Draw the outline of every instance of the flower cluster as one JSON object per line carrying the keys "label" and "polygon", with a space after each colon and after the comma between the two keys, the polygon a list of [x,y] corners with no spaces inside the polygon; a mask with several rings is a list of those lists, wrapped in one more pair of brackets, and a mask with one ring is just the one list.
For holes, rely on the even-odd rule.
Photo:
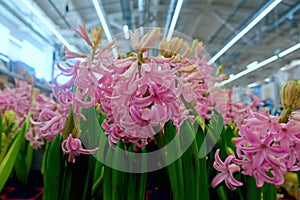
{"label": "flower cluster", "polygon": [[[54,80],[53,91],[60,105],[68,109],[73,108],[75,115],[85,120],[85,116],[81,114],[80,109],[90,107],[97,104],[100,106],[100,113],[106,117],[101,126],[107,135],[111,144],[116,144],[119,140],[132,143],[139,147],[144,147],[152,140],[156,130],[161,130],[167,121],[172,120],[175,126],[179,129],[182,123],[186,118],[191,117],[191,112],[209,120],[213,114],[213,103],[210,93],[214,81],[221,79],[212,75],[213,69],[212,65],[208,65],[205,56],[201,56],[203,52],[203,43],[196,43],[192,49],[183,39],[173,38],[168,42],[165,38],[160,41],[158,48],[162,55],[152,57],[149,51],[162,37],[160,29],[156,28],[150,31],[141,38],[138,30],[130,33],[133,50],[125,55],[119,54],[116,59],[113,55],[115,40],[109,43],[103,48],[99,48],[103,34],[103,29],[92,29],[90,38],[83,24],[76,31],[92,49],[91,53],[87,55],[66,49],[66,58],[84,58],[72,65],[67,63],[68,68],[58,67],[62,73],[58,76],[69,76],[69,81],[63,84],[58,84],[56,76]],[[193,54],[192,58],[187,57]]]}
{"label": "flower cluster", "polygon": [[[258,111],[254,112],[249,108],[246,113],[237,120],[237,126],[239,130],[239,137],[234,138],[234,144],[236,148],[236,153],[237,157],[231,155],[227,157],[225,163],[221,163],[219,156],[219,149],[216,153],[215,169],[221,172],[213,181],[213,188],[223,180],[229,188],[234,189],[236,188],[233,186],[240,186],[237,180],[234,179],[232,175],[233,172],[241,171],[242,174],[251,176],[255,178],[257,187],[262,187],[265,182],[278,186],[284,183],[284,176],[287,172],[300,170],[300,136],[299,111],[296,110],[292,113],[293,109],[297,109],[296,105],[299,100],[300,90],[299,86],[295,87],[297,81],[291,81],[286,83],[281,91],[284,109],[281,116],[274,116],[270,114],[268,110],[261,112]],[[233,164],[229,165],[230,161]],[[288,99],[287,96],[293,100]]]}

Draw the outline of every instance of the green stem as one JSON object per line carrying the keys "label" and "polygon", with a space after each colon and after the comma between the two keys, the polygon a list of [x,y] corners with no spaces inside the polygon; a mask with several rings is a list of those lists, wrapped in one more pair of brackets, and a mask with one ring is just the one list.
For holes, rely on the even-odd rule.
{"label": "green stem", "polygon": [[292,109],[290,108],[284,108],[280,116],[279,122],[282,123],[287,123],[290,115],[292,111]]}
{"label": "green stem", "polygon": [[247,182],[247,200],[253,200],[255,199],[260,200],[261,198],[261,188],[259,188],[256,186],[256,182],[254,177],[249,176]]}

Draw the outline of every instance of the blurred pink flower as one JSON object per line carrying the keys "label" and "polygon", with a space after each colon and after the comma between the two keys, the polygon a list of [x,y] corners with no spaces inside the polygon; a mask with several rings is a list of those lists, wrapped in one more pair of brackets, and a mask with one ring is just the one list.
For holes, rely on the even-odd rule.
{"label": "blurred pink flower", "polygon": [[52,141],[55,137],[58,134],[62,131],[63,131],[65,125],[66,119],[66,115],[61,114],[57,112],[48,109],[44,109],[40,114],[39,117],[39,121],[35,121],[31,118],[30,120],[33,125],[41,127],[40,128],[40,132],[42,137],[46,138],[47,140]]}

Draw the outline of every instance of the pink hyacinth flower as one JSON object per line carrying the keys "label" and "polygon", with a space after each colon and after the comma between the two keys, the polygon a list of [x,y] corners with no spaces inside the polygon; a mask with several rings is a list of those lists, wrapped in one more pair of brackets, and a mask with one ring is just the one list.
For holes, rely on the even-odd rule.
{"label": "pink hyacinth flower", "polygon": [[66,154],[68,154],[68,161],[74,163],[75,163],[75,156],[77,156],[81,154],[92,154],[98,151],[99,148],[98,147],[94,149],[90,150],[86,149],[83,149],[82,146],[80,139],[71,137],[73,136],[71,135],[73,134],[69,134],[69,137],[62,142],[62,151]]}
{"label": "pink hyacinth flower", "polygon": [[234,164],[230,164],[230,163],[234,158],[235,160],[235,156],[231,155],[226,158],[224,163],[220,158],[219,155],[220,149],[218,149],[215,154],[215,161],[213,165],[215,169],[221,172],[221,173],[216,176],[213,180],[212,183],[212,187],[214,188],[224,180],[227,187],[232,190],[234,190],[237,188],[234,186],[241,186],[244,184],[233,177],[233,173],[236,172],[240,171],[240,167],[238,165]]}

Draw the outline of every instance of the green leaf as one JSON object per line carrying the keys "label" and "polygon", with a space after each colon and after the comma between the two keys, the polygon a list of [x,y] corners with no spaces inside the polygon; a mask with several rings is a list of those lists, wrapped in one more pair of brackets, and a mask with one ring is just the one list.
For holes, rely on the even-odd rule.
{"label": "green leaf", "polygon": [[24,139],[25,131],[26,127],[26,123],[24,123],[21,130],[17,135],[11,146],[8,151],[1,163],[0,166],[0,178],[1,176],[0,183],[0,192],[4,186],[4,185],[9,177],[12,170],[14,166],[15,161],[19,152],[22,142]]}
{"label": "green leaf", "polygon": [[256,199],[260,200],[261,198],[261,188],[258,188],[256,185],[256,183],[255,178],[254,178],[250,176],[246,177],[248,178],[247,183],[247,200],[252,200]]}
{"label": "green leaf", "polygon": [[14,122],[10,124],[3,130],[3,131],[7,136],[11,131],[13,128],[15,124]]}
{"label": "green leaf", "polygon": [[[103,182],[104,180],[103,189],[103,199],[108,199],[108,200],[112,199],[112,170],[111,168],[104,165],[104,178]],[[112,154],[112,149],[110,148],[108,148],[106,157],[111,158]]]}
{"label": "green leaf", "polygon": [[[140,182],[138,186],[139,186],[138,193],[139,193],[138,198],[142,200],[145,199],[146,191],[147,177],[147,173],[142,173],[138,174],[139,176]],[[147,159],[145,158],[146,159],[142,161],[142,165],[145,165],[143,166],[142,167],[143,170],[147,165]],[[146,148],[145,146],[142,150],[142,153],[146,153]]]}
{"label": "green leaf", "polygon": [[25,140],[24,141],[17,157],[14,168],[16,175],[19,181],[23,183],[23,184],[27,184],[29,172],[30,172],[32,160],[33,153],[33,149],[30,145],[29,141]]}
{"label": "green leaf", "polygon": [[97,170],[101,171],[99,175],[100,176],[96,176],[93,178],[98,177],[97,179],[94,179],[94,183],[92,189],[92,197],[97,199],[101,199],[102,197],[101,195],[100,197],[99,191],[103,188],[101,188],[103,181],[104,173],[104,169],[103,165],[101,165],[101,169],[100,170],[100,165],[97,164],[101,162],[97,162],[95,169],[95,173],[98,172]]}
{"label": "green leaf", "polygon": [[224,122],[223,118],[221,114],[215,111],[215,112],[214,116],[210,120],[208,129],[206,135],[205,140],[202,144],[199,151],[199,158],[204,158],[213,148],[217,142],[221,134],[224,127]]}
{"label": "green leaf", "polygon": [[276,200],[277,198],[277,192],[276,188],[274,184],[266,183],[265,182],[262,189],[263,191],[263,200]]}
{"label": "green leaf", "polygon": [[[208,172],[207,165],[206,156],[202,158],[199,158],[199,171],[200,173],[199,178],[200,184],[199,188],[199,192],[201,195],[201,199],[205,200],[209,200],[209,196],[208,177]],[[198,146],[203,145],[203,150],[205,149],[206,151],[206,144],[204,138],[205,140],[205,135],[200,125],[198,125],[196,139]],[[206,152],[202,152],[205,153],[206,155]]]}
{"label": "green leaf", "polygon": [[2,115],[0,111],[0,154],[1,156],[2,146]]}
{"label": "green leaf", "polygon": [[[113,169],[112,170],[112,175],[111,179],[112,185],[112,200],[118,200],[125,199],[125,194],[126,194],[124,185],[127,183],[126,178],[126,173],[124,172]],[[113,166],[114,166],[119,163],[123,163],[125,162],[125,158],[122,155],[124,154],[119,154],[119,152],[117,149],[117,148],[121,148],[122,150],[123,144],[121,140],[120,139],[115,148],[116,149],[112,151],[113,153]],[[134,194],[136,194],[135,192]]]}
{"label": "green leaf", "polygon": [[28,183],[27,182],[27,172],[28,170],[26,162],[24,155],[21,154],[21,151],[17,156],[16,161],[14,166],[14,170],[19,181],[23,183],[24,184]]}
{"label": "green leaf", "polygon": [[[223,187],[225,186],[220,186],[219,188],[218,186],[217,193],[218,195],[220,200],[229,200],[227,196],[227,193],[225,188]],[[254,200],[260,200],[258,199],[251,199]]]}
{"label": "green leaf", "polygon": [[61,149],[62,139],[60,135],[57,135],[56,137],[50,145],[47,154],[45,166],[44,179],[44,191],[43,198],[47,200],[50,199],[59,199],[60,190],[61,178],[62,172],[61,174],[63,162],[63,153]]}
{"label": "green leaf", "polygon": [[[178,200],[184,199],[185,192],[184,189],[184,177],[182,163],[182,159],[181,157],[169,165],[168,164],[167,169],[171,185],[173,195],[173,199]],[[181,147],[179,137],[176,128],[173,124],[172,121],[169,121],[165,124],[164,129],[164,136],[165,144],[168,144],[171,140],[175,140],[175,146],[173,149],[169,149],[169,151],[173,151],[177,154],[180,150],[181,152]],[[182,134],[183,134],[185,130],[184,128],[186,126],[181,127]],[[184,125],[186,122],[185,120]]]}

